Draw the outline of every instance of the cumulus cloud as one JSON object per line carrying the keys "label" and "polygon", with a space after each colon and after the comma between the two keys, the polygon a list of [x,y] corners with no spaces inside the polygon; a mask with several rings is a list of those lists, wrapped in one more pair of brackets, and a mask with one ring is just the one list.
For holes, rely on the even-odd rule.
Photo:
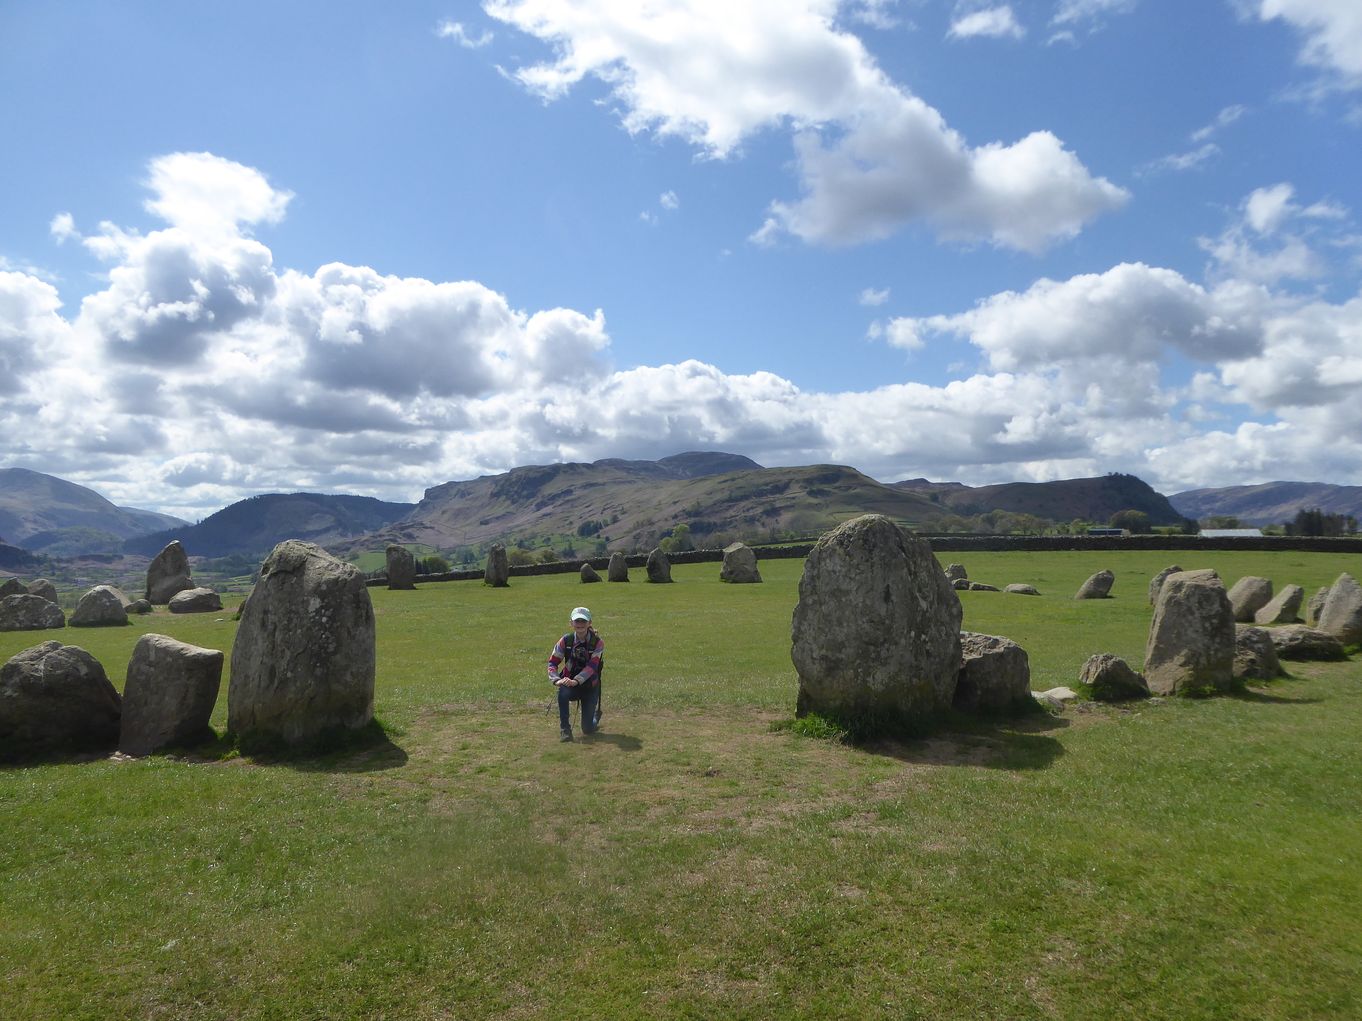
{"label": "cumulus cloud", "polygon": [[58,311],[61,305],[57,291],[53,286],[29,274],[9,271],[0,271],[0,397],[22,393],[27,377],[47,362],[67,337],[69,327]]}
{"label": "cumulus cloud", "polygon": [[868,287],[861,290],[858,300],[861,305],[869,307],[874,307],[882,305],[887,301],[890,295],[890,288],[877,289]]}
{"label": "cumulus cloud", "polygon": [[1324,199],[1304,207],[1295,201],[1295,187],[1289,183],[1282,182],[1254,190],[1242,203],[1240,214],[1217,238],[1201,238],[1198,243],[1214,258],[1216,274],[1221,277],[1275,284],[1290,280],[1310,280],[1325,276],[1329,271],[1329,263],[1317,250],[1317,244],[1348,244],[1347,236],[1339,237],[1349,217],[1348,209]]}
{"label": "cumulus cloud", "polygon": [[1262,21],[1283,20],[1299,31],[1305,39],[1299,58],[1306,64],[1333,73],[1346,88],[1362,88],[1362,7],[1352,0],[1259,0],[1257,10]]}
{"label": "cumulus cloud", "polygon": [[452,39],[464,48],[473,49],[480,49],[490,44],[493,40],[493,34],[489,31],[485,31],[476,36],[471,35],[462,23],[445,19],[437,27],[436,32],[439,37]]}
{"label": "cumulus cloud", "polygon": [[179,152],[152,160],[147,186],[155,194],[145,202],[147,210],[173,226],[186,229],[201,237],[249,232],[249,228],[259,223],[276,223],[282,219],[293,193],[273,188],[262,173],[253,168],[205,152],[189,153]]}
{"label": "cumulus cloud", "polygon": [[979,37],[1019,39],[1025,37],[1025,30],[1018,22],[1010,5],[1003,5],[961,14],[952,21],[947,34],[949,37],[963,39]]}
{"label": "cumulus cloud", "polygon": [[891,81],[856,36],[837,27],[840,0],[752,0],[736,6],[723,0],[692,0],[658,7],[614,0],[590,3],[555,0],[488,0],[487,14],[552,45],[555,59],[511,72],[516,81],[550,101],[590,76],[610,87],[627,131],[679,137],[716,159],[730,157],[747,137],[772,129],[793,131],[802,198],[773,202],[751,240],[766,245],[786,234],[814,244],[855,244],[884,237],[923,219],[949,239],[992,243],[1032,251],[1072,236],[1095,217],[1121,206],[1129,196],[1122,188],[1092,174],[1051,132],[1037,131],[1014,143],[994,142],[972,148],[935,109]]}

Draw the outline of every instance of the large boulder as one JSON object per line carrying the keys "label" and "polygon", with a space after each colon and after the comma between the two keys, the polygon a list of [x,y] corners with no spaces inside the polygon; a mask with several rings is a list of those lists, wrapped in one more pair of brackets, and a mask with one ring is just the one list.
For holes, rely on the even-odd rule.
{"label": "large boulder", "polygon": [[23,631],[62,628],[66,622],[65,615],[58,605],[42,597],[26,593],[0,597],[0,631]]}
{"label": "large boulder", "polygon": [[1144,674],[1151,692],[1160,695],[1186,694],[1197,695],[1229,690],[1232,686],[1235,636],[1233,612],[1222,582],[1214,570],[1197,570],[1170,575],[1164,582],[1154,612],[1147,643]]}
{"label": "large boulder", "polygon": [[416,564],[413,554],[402,545],[392,544],[386,547],[386,561],[388,584],[389,590],[415,590]]}
{"label": "large boulder", "polygon": [[124,626],[129,623],[126,610],[118,592],[112,586],[100,585],[91,589],[81,596],[68,622],[73,627]]}
{"label": "large boulder", "polygon": [[1322,611],[1330,590],[1327,585],[1318,589],[1315,595],[1311,597],[1307,605],[1306,622],[1312,626],[1317,626]]}
{"label": "large boulder", "polygon": [[26,586],[16,578],[11,577],[5,579],[0,584],[0,598],[4,598],[11,595],[32,594]]}
{"label": "large boulder", "polygon": [[599,583],[601,579],[597,571],[588,563],[584,562],[579,571],[579,576],[582,583]]}
{"label": "large boulder", "polygon": [[1268,633],[1280,659],[1300,661],[1334,661],[1346,659],[1346,650],[1338,639],[1322,631],[1304,625],[1295,624],[1269,629]]}
{"label": "large boulder", "polygon": [[222,606],[220,595],[210,588],[202,587],[198,587],[177,593],[170,600],[168,606],[169,612],[179,614],[222,611]]}
{"label": "large boulder", "polygon": [[872,729],[919,725],[951,706],[960,667],[961,604],[925,540],[905,532],[883,515],[866,515],[847,522],[821,538],[807,557],[792,622],[792,659],[799,677],[797,714],[818,713]]}
{"label": "large boulder", "polygon": [[1319,630],[1336,638],[1345,646],[1362,644],[1362,587],[1349,573],[1342,573],[1329,589],[1329,593],[1321,610],[1317,626]]}
{"label": "large boulder", "polygon": [[1282,675],[1279,659],[1271,634],[1265,628],[1246,625],[1236,625],[1235,648],[1233,672],[1235,678],[1246,680],[1271,680]]}
{"label": "large boulder", "polygon": [[1269,579],[1256,576],[1246,576],[1240,578],[1230,589],[1228,595],[1236,623],[1253,623],[1257,612],[1269,603],[1273,596],[1273,582]]}
{"label": "large boulder", "polygon": [[145,615],[153,612],[153,607],[150,602],[143,598],[134,600],[125,608],[128,614]]}
{"label": "large boulder", "polygon": [[1079,682],[1091,689],[1093,699],[1097,701],[1116,702],[1150,697],[1150,691],[1144,677],[1131,668],[1122,658],[1109,653],[1100,653],[1092,656],[1084,663],[1080,671]]}
{"label": "large boulder", "polygon": [[1074,598],[1079,600],[1108,598],[1114,582],[1114,574],[1109,570],[1102,570],[1089,577],[1079,589]]}
{"label": "large boulder", "polygon": [[645,567],[647,581],[653,583],[672,583],[670,559],[664,551],[659,547],[653,549],[648,555]]}
{"label": "large boulder", "polygon": [[610,557],[607,576],[608,582],[629,582],[629,575],[627,561],[625,555],[620,552],[614,552]]}
{"label": "large boulder", "polygon": [[27,588],[28,592],[55,603],[59,602],[58,592],[54,584],[47,579],[39,578],[28,584]]}
{"label": "large boulder", "polygon": [[736,542],[723,549],[723,562],[720,575],[721,582],[738,583],[761,583],[762,578],[759,572],[755,553],[751,548],[740,542]]}
{"label": "large boulder", "polygon": [[967,568],[963,564],[955,563],[951,563],[944,569],[946,578],[953,582],[959,580],[968,580]]}
{"label": "large boulder", "polygon": [[962,661],[953,697],[953,708],[968,713],[1010,713],[1034,708],[1030,691],[1029,657],[1022,647],[1008,638],[963,631],[960,636]]}
{"label": "large boulder", "polygon": [[334,731],[360,729],[372,720],[375,677],[375,617],[363,575],[356,568],[336,559],[314,544],[289,539],[277,545],[262,566],[259,580],[245,603],[233,646],[228,697],[228,728],[239,735],[268,735],[294,745]]}
{"label": "large boulder", "polygon": [[489,550],[484,575],[484,584],[494,587],[509,587],[509,559],[504,545],[500,543],[494,543]]}
{"label": "large boulder", "polygon": [[84,649],[49,640],[18,653],[0,668],[0,759],[18,759],[51,751],[113,748],[118,738],[121,707],[121,698],[98,661]]}
{"label": "large boulder", "polygon": [[194,587],[187,555],[179,540],[173,540],[163,548],[148,566],[145,598],[154,605],[166,605],[177,592]]}
{"label": "large boulder", "polygon": [[1300,607],[1304,597],[1304,590],[1300,585],[1288,584],[1267,603],[1254,614],[1254,623],[1261,626],[1293,623],[1297,621]]}
{"label": "large boulder", "polygon": [[1148,599],[1150,607],[1156,605],[1159,593],[1165,580],[1171,575],[1183,571],[1179,565],[1172,565],[1162,570],[1151,579],[1148,590]]}
{"label": "large boulder", "polygon": [[195,646],[158,634],[145,634],[137,642],[129,662],[123,697],[122,715],[118,749],[127,755],[144,756],[164,748],[192,743],[213,736],[209,722],[218,696],[224,659],[224,652]]}

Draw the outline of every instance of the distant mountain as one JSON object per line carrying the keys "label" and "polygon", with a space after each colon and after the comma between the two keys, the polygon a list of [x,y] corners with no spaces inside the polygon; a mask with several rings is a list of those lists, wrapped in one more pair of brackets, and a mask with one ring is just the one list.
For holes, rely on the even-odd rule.
{"label": "distant mountain", "polygon": [[53,476],[21,468],[0,468],[0,532],[10,544],[32,551],[57,556],[117,552],[125,539],[155,530],[187,524],[178,518],[150,511],[119,507],[92,490]]}
{"label": "distant mountain", "polygon": [[1010,483],[980,487],[970,487],[955,483],[932,483],[922,479],[908,480],[892,484],[894,488],[922,495],[957,514],[975,515],[997,510],[1028,514],[1064,523],[1079,518],[1086,521],[1104,523],[1121,510],[1144,511],[1154,525],[1177,525],[1184,517],[1167,499],[1134,475],[1111,474],[1098,477],[1037,483]]}
{"label": "distant mountain", "polygon": [[380,530],[411,512],[414,504],[387,502],[368,497],[306,493],[259,495],[230,505],[193,526],[186,525],[142,536],[124,543],[124,551],[153,557],[169,542],[178,538],[191,556],[221,557],[234,554],[263,555],[284,539],[298,538],[329,548],[350,539]]}
{"label": "distant mountain", "polygon": [[1325,513],[1349,515],[1362,520],[1362,486],[1344,486],[1321,483],[1277,481],[1257,485],[1200,489],[1177,493],[1170,497],[1170,502],[1186,517],[1200,519],[1212,516],[1234,516],[1247,525],[1259,526],[1289,522],[1302,510],[1319,509]]}

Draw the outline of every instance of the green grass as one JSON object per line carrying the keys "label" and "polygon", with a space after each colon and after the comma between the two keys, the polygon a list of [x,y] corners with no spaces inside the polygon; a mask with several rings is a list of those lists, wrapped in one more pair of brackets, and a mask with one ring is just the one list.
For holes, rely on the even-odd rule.
{"label": "green grass", "polygon": [[[581,585],[573,575],[514,579],[504,591],[466,582],[422,585],[415,593],[373,588],[379,643],[377,706],[390,740],[359,751],[265,766],[249,759],[64,762],[0,771],[0,983],[4,1018],[234,1018],[1342,1018],[1362,1015],[1362,675],[1356,662],[1291,668],[1294,676],[1236,697],[1069,710],[1009,724],[969,724],[925,740],[860,747],[793,733],[789,627],[801,562],[765,561],[763,586],[721,586],[717,564],[674,567],[675,585]],[[1014,637],[1030,652],[1036,688],[1072,683],[1089,653],[1111,650],[1139,666],[1150,615],[1145,588],[1169,553],[956,554],[977,581],[1034,583],[1042,597],[962,592],[966,628]],[[591,605],[609,646],[603,736],[561,745],[541,664],[574,604]],[[120,686],[132,644],[146,630],[229,651],[236,625],[223,614],[143,617],[130,627],[0,635],[0,660],[47,637],[89,648]],[[1346,558],[1301,554],[1178,554],[1184,568],[1215,566],[1228,584],[1248,572],[1313,589],[1359,567]],[[1072,601],[1082,579],[1106,566],[1117,574],[1113,600]]]}

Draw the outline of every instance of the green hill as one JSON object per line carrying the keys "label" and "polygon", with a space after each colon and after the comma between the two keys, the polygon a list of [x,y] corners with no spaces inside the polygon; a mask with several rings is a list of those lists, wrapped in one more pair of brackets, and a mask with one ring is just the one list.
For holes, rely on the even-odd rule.
{"label": "green hill", "polygon": [[186,525],[180,519],[155,512],[117,506],[92,490],[56,477],[22,468],[0,468],[0,532],[9,543],[32,551],[64,556],[116,552],[123,540],[157,530]]}

